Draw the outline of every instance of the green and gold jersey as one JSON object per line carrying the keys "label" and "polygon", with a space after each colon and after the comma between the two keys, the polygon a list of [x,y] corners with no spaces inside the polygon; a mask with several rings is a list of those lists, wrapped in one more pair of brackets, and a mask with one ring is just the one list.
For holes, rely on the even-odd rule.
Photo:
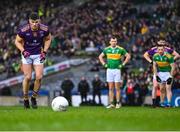
{"label": "green and gold jersey", "polygon": [[161,72],[170,72],[171,71],[171,67],[170,64],[174,63],[174,60],[172,55],[166,52],[162,55],[161,55],[158,53],[154,54],[153,59],[154,62],[156,62],[158,69],[157,70]]}
{"label": "green and gold jersey", "polygon": [[127,53],[127,51],[123,48],[119,46],[114,47],[114,48],[110,46],[106,48],[103,50],[104,55],[107,57],[107,64],[109,69],[118,69],[119,65],[122,64],[121,57]]}

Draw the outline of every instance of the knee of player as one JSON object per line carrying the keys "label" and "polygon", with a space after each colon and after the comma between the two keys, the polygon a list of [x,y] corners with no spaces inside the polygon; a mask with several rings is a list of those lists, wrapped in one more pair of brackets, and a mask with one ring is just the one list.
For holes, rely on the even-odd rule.
{"label": "knee of player", "polygon": [[41,80],[42,79],[42,75],[37,75],[36,78],[36,80]]}
{"label": "knee of player", "polygon": [[42,76],[36,76],[35,80],[36,79],[37,80],[41,80],[42,78]]}
{"label": "knee of player", "polygon": [[165,93],[165,88],[162,88],[160,89],[161,93]]}
{"label": "knee of player", "polygon": [[112,88],[110,88],[109,91],[113,92],[115,90]]}
{"label": "knee of player", "polygon": [[29,81],[32,79],[31,75],[25,75],[25,79]]}

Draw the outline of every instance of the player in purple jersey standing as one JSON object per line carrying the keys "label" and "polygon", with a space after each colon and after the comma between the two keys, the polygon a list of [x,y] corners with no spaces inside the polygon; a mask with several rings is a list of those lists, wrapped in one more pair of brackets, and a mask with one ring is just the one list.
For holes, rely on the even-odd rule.
{"label": "player in purple jersey standing", "polygon": [[22,85],[23,87],[24,107],[26,109],[30,108],[29,101],[28,93],[29,89],[29,84],[31,80],[32,76],[32,72],[34,68],[35,74],[35,76],[34,87],[31,99],[31,105],[33,109],[36,109],[37,107],[36,97],[38,96],[38,92],[40,88],[42,76],[43,76],[43,70],[44,66],[43,64],[46,58],[46,54],[50,46],[51,42],[51,35],[47,26],[42,24],[41,25],[40,18],[37,13],[34,12],[30,14],[29,19],[27,24],[23,26],[19,29],[15,40],[15,44],[17,48],[21,51],[22,64],[23,74],[24,72],[24,77]]}
{"label": "player in purple jersey standing", "polygon": [[[176,51],[168,47],[165,45],[167,45],[167,42],[163,40],[159,40],[157,43],[157,45],[159,45],[166,46],[165,49],[164,50],[170,54],[174,56],[174,60],[178,59],[180,56]],[[150,63],[153,64],[152,58],[154,54],[156,54],[158,52],[158,48],[156,47],[154,47],[144,53],[144,55],[143,55],[146,60]],[[153,82],[152,97],[152,103],[153,107],[156,107],[156,96],[157,90],[159,86],[156,80],[156,78],[154,74],[153,76]],[[160,99],[161,99],[165,98],[162,96],[165,96],[165,91],[161,91]]]}

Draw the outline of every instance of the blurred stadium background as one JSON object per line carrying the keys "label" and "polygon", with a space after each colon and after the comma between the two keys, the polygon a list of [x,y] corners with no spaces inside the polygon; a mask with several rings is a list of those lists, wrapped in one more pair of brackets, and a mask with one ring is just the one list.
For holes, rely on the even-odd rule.
{"label": "blurred stadium background", "polygon": [[[104,47],[108,45],[109,34],[118,33],[119,35],[118,41],[121,46],[125,48],[130,52],[132,57],[130,62],[123,71],[123,77],[124,83],[122,89],[123,104],[128,106],[128,98],[127,94],[128,82],[133,83],[133,95],[134,105],[151,105],[152,75],[151,67],[143,58],[143,53],[148,49],[154,45],[156,40],[161,37],[168,41],[175,50],[179,52],[180,48],[180,4],[179,0],[44,0],[40,1],[32,0],[6,0],[0,2],[0,105],[18,105],[22,104],[22,89],[21,84],[23,77],[20,67],[20,53],[15,47],[14,42],[18,26],[26,23],[27,18],[31,11],[37,11],[42,18],[42,22],[48,25],[53,36],[51,45],[45,65],[44,76],[40,91],[39,104],[45,106],[49,105],[52,99],[56,96],[62,94],[61,83],[65,77],[69,77],[74,82],[74,87],[72,91],[73,99],[73,105],[78,107],[80,99],[77,86],[82,76],[86,77],[90,87],[88,100],[91,105],[92,95],[92,86],[91,81],[93,80],[95,73],[99,75],[105,85],[105,71],[100,64],[97,57]],[[177,66],[173,84],[173,102],[174,104],[176,99],[177,106],[180,106],[180,101],[178,101],[180,97],[180,61],[176,61]],[[103,104],[107,105],[107,88],[104,84],[101,91],[103,100]]]}

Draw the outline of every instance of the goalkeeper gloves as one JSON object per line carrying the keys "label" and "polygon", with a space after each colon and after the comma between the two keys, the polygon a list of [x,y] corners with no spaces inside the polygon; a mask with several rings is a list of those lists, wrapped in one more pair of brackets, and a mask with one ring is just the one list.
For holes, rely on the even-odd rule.
{"label": "goalkeeper gloves", "polygon": [[156,76],[156,78],[157,82],[161,83],[161,80],[159,76]]}
{"label": "goalkeeper gloves", "polygon": [[28,58],[30,55],[31,54],[27,51],[25,49],[22,53],[22,55],[25,57],[23,58]]}
{"label": "goalkeeper gloves", "polygon": [[46,58],[46,54],[47,54],[44,50],[42,53],[41,51],[40,58],[40,62],[43,63],[44,62]]}

